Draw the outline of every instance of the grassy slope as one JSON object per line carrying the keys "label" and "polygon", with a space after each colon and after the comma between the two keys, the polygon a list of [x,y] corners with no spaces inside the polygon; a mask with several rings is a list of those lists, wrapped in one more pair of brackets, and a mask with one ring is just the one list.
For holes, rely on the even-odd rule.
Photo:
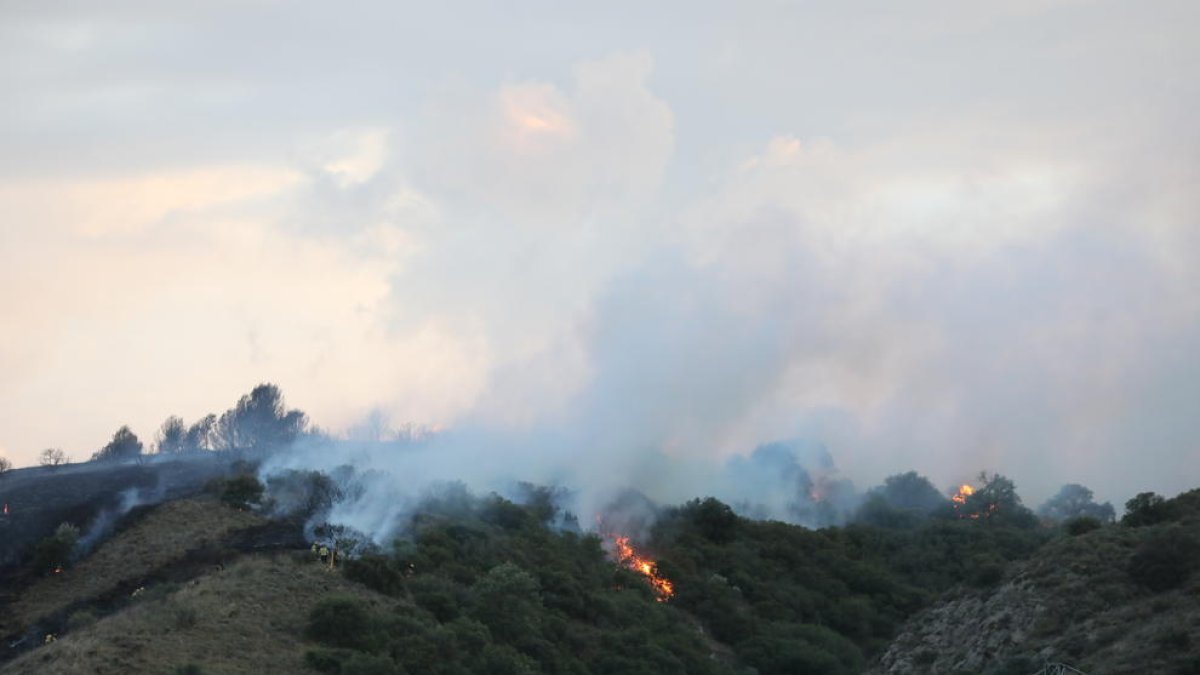
{"label": "grassy slope", "polygon": [[229,673],[305,673],[301,635],[310,610],[317,601],[331,593],[359,597],[378,607],[393,607],[398,601],[381,596],[324,569],[303,552],[274,556],[250,556],[179,587],[151,588],[125,609],[85,627],[69,632],[55,643],[33,650],[0,669],[2,675],[25,673],[94,673],[98,674],[169,673],[184,665],[198,665],[206,675]]}
{"label": "grassy slope", "polygon": [[139,582],[154,571],[181,559],[191,550],[218,542],[226,534],[264,523],[264,519],[252,513],[237,511],[212,499],[188,499],[166,503],[154,509],[132,525],[120,532],[85,559],[63,573],[40,579],[21,593],[0,617],[0,634],[11,634],[37,622],[43,617],[65,609],[74,603],[98,598]]}

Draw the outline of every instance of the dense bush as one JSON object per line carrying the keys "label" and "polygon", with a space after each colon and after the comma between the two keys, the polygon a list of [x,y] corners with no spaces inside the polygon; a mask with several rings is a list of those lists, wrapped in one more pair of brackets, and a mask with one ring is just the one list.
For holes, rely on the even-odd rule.
{"label": "dense bush", "polygon": [[220,496],[222,501],[236,508],[245,508],[249,505],[259,503],[263,494],[264,486],[255,476],[248,474],[243,474],[225,480],[221,488]]}
{"label": "dense bush", "polygon": [[1130,575],[1136,582],[1154,591],[1163,591],[1178,587],[1196,570],[1200,567],[1200,539],[1176,526],[1153,534],[1142,543],[1131,558],[1127,568]]}
{"label": "dense bush", "polygon": [[41,574],[53,572],[60,567],[65,567],[71,562],[72,554],[80,534],[79,528],[67,523],[61,523],[53,534],[37,543],[32,549],[30,560],[30,568],[36,573]]}
{"label": "dense bush", "polygon": [[1147,526],[1164,522],[1172,519],[1174,515],[1174,506],[1161,496],[1151,492],[1144,492],[1137,495],[1125,503],[1126,513],[1121,520],[1122,524],[1133,527]]}
{"label": "dense bush", "polygon": [[370,649],[373,645],[372,638],[373,624],[370,613],[361,602],[352,598],[336,596],[322,600],[310,613],[305,634],[307,638],[331,647],[360,650]]}
{"label": "dense bush", "polygon": [[[1033,553],[1051,534],[1026,527],[1024,519],[939,519],[904,509],[912,517],[901,530],[858,525],[814,531],[785,523],[744,520],[717,499],[696,500],[662,512],[638,545],[677,591],[669,601],[660,603],[643,577],[613,562],[600,538],[546,527],[562,521],[547,492],[525,488],[533,503],[524,507],[494,495],[478,500],[457,485],[425,504],[389,555],[368,555],[345,565],[347,577],[395,598],[398,606],[385,612],[343,598],[323,602],[310,617],[309,638],[325,646],[306,655],[310,666],[323,672],[457,673],[650,674],[783,673],[856,673],[892,639],[899,624],[937,594],[956,584],[990,585],[1001,581],[1004,565]],[[929,507],[935,499],[917,490],[917,503]],[[1002,493],[1012,511],[1019,512],[1019,501]]]}
{"label": "dense bush", "polygon": [[1102,527],[1101,521],[1093,517],[1087,516],[1081,516],[1067,521],[1066,526],[1067,533],[1072,536],[1078,536]]}

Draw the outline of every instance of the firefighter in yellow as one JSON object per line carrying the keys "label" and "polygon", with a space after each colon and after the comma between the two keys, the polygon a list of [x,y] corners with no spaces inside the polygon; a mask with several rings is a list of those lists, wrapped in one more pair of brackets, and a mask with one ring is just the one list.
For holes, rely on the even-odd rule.
{"label": "firefighter in yellow", "polygon": [[319,550],[319,557],[322,564],[327,563],[329,560],[330,552],[327,546],[322,545]]}
{"label": "firefighter in yellow", "polygon": [[319,544],[315,542],[314,542],[311,547],[312,554],[316,557],[319,556]]}

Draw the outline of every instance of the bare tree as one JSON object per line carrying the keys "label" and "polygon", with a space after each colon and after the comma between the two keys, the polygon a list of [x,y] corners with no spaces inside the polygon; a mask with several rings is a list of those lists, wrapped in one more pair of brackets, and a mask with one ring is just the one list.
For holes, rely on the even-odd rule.
{"label": "bare tree", "polygon": [[39,456],[39,461],[42,466],[47,466],[54,467],[64,465],[70,463],[70,458],[63,450],[56,448],[47,448],[42,451]]}
{"label": "bare tree", "polygon": [[182,418],[175,416],[171,416],[164,422],[157,435],[155,446],[159,454],[176,454],[187,450],[187,428]]}
{"label": "bare tree", "polygon": [[12,469],[12,464],[10,460],[4,457],[0,457],[0,475],[4,474]]}

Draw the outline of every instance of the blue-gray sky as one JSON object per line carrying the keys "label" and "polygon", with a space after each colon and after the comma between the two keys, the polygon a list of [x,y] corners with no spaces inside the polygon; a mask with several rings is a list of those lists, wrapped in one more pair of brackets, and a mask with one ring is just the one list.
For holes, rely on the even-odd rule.
{"label": "blue-gray sky", "polygon": [[147,439],[170,413],[190,419],[224,408],[259,381],[274,381],[322,427],[346,430],[377,410],[394,424],[522,430],[573,429],[577,452],[626,456],[650,447],[686,457],[724,457],[782,437],[825,443],[845,472],[863,485],[913,467],[945,485],[986,468],[1009,474],[1032,496],[1076,480],[1115,500],[1147,488],[1173,494],[1200,479],[1200,247],[1197,131],[1200,4],[1023,0],[1004,3],[923,2],[555,3],[0,2],[0,452],[22,465],[51,445],[83,459],[125,422]]}

